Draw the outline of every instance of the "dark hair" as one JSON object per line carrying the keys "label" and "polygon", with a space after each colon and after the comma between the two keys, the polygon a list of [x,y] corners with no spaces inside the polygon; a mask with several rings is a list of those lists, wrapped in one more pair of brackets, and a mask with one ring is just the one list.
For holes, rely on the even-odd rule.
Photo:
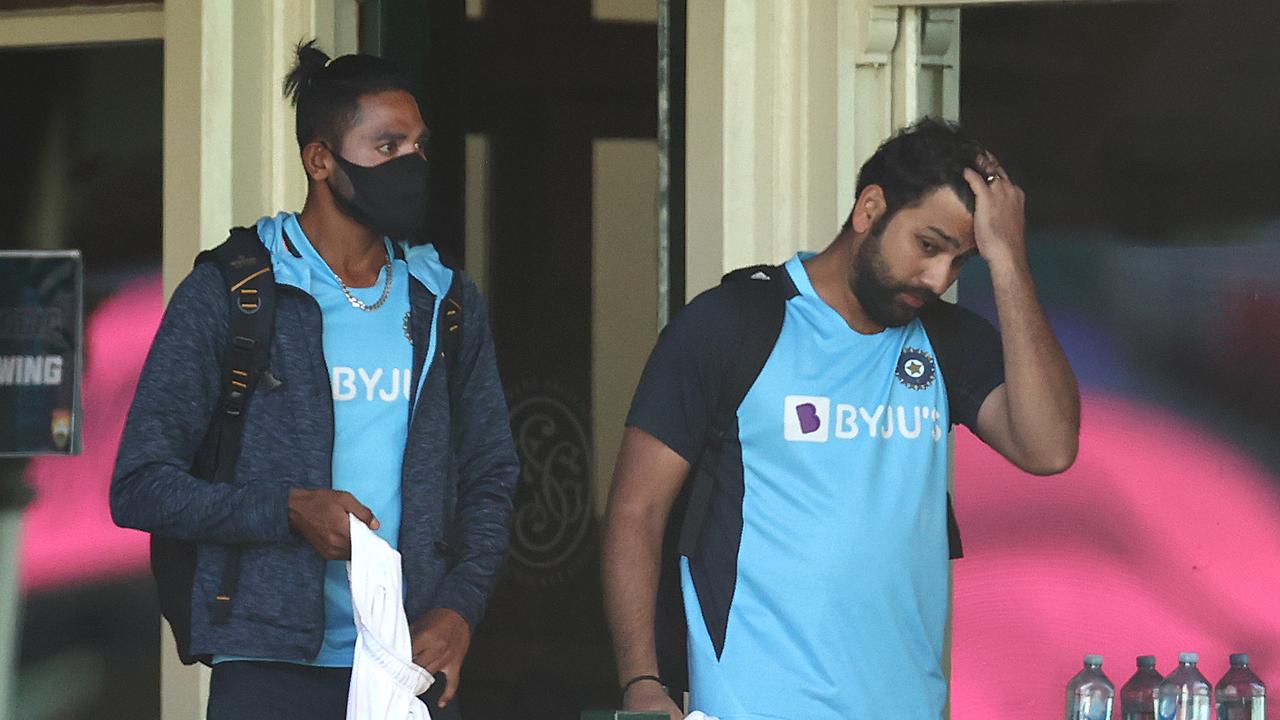
{"label": "dark hair", "polygon": [[[878,185],[884,190],[886,209],[878,224],[885,224],[900,209],[914,205],[930,192],[943,186],[952,188],[971,213],[975,209],[975,196],[962,174],[967,167],[981,172],[976,161],[986,150],[976,141],[967,135],[954,123],[927,117],[901,130],[883,143],[863,165],[858,175],[855,199],[870,185]],[[851,227],[852,210],[842,229]]]}
{"label": "dark hair", "polygon": [[318,139],[326,141],[336,150],[340,150],[342,137],[354,123],[358,115],[360,98],[369,94],[392,90],[414,92],[408,80],[392,63],[374,56],[363,54],[344,55],[333,59],[317,48],[315,39],[297,45],[295,65],[283,81],[284,93],[296,107],[296,136],[300,148]]}

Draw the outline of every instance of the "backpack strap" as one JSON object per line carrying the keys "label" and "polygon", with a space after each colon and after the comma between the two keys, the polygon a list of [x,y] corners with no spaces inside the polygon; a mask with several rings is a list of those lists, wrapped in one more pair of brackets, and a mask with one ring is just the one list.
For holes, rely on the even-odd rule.
{"label": "backpack strap", "polygon": [[[219,270],[228,291],[229,328],[222,363],[220,393],[212,422],[218,426],[209,434],[214,448],[206,477],[213,482],[231,483],[240,453],[244,427],[244,414],[250,399],[267,369],[275,314],[276,289],[270,254],[260,240],[255,228],[232,228],[227,241],[197,256],[196,263],[213,262]],[[213,624],[224,624],[229,620],[231,604],[237,589],[240,564],[240,549],[232,546],[229,550],[226,566],[215,599],[211,604],[211,620]]]}
{"label": "backpack strap", "polygon": [[[452,432],[452,440],[456,445],[458,438],[456,432],[463,424],[456,421],[461,401],[462,382],[459,364],[463,343],[463,300],[465,291],[463,274],[454,260],[441,255],[441,263],[451,271],[452,279],[444,296],[440,299],[428,290],[428,300],[414,300],[414,292],[410,291],[411,312],[430,316],[433,312],[437,315],[428,325],[435,334],[437,356],[429,357],[425,356],[427,343],[410,340],[414,345],[414,350],[412,370],[415,378],[430,367],[437,357],[442,359],[446,377]],[[393,259],[403,261],[406,257],[405,247],[400,243],[392,241]],[[408,405],[412,422],[412,409],[417,403],[417,383],[411,385]],[[407,332],[416,335],[411,328],[406,328]]]}
{"label": "backpack strap", "polygon": [[720,349],[725,360],[713,416],[709,420],[705,439],[687,479],[673,504],[663,540],[663,557],[655,610],[655,638],[660,674],[667,686],[675,690],[687,690],[689,686],[687,658],[687,633],[678,557],[695,557],[705,529],[725,443],[736,436],[737,410],[770,355],[782,328],[787,299],[799,293],[784,267],[761,265],[738,270],[725,275],[718,292],[728,293],[734,312],[728,322],[733,323],[733,339]]}
{"label": "backpack strap", "polygon": [[[447,388],[448,411],[450,420],[450,446],[456,459],[461,447],[462,433],[465,426],[462,409],[463,375],[465,371],[461,366],[464,331],[463,324],[464,311],[463,301],[464,285],[463,276],[456,265],[446,264],[454,273],[449,287],[439,304],[438,316],[435,320],[438,356],[442,360]],[[452,558],[458,549],[452,545],[453,538],[447,537],[436,542],[437,551]],[[424,367],[415,360],[415,369]],[[423,364],[429,363],[431,358],[423,358]]]}
{"label": "backpack strap", "polygon": [[456,429],[462,425],[458,416],[461,402],[461,381],[458,363],[463,344],[463,311],[462,296],[464,292],[462,274],[455,269],[450,286],[442,302],[441,315],[441,349],[445,362],[451,417],[451,426]]}
{"label": "backpack strap", "polygon": [[738,408],[766,363],[780,334],[785,314],[786,301],[799,293],[784,266],[759,265],[737,270],[724,276],[721,283],[725,290],[734,294],[737,327],[736,338],[723,378],[714,413],[700,454],[693,470],[688,502],[684,515],[677,548],[679,555],[690,556],[696,551],[707,514],[725,439],[736,426]]}

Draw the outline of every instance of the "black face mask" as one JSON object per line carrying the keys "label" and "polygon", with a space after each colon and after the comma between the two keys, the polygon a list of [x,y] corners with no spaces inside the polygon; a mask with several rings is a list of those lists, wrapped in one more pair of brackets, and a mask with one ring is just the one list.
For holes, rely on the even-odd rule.
{"label": "black face mask", "polygon": [[427,192],[427,162],[417,153],[402,156],[372,167],[357,165],[331,150],[333,156],[349,180],[352,188],[352,197],[346,197],[330,182],[329,187],[340,210],[364,227],[396,239],[406,239],[418,234],[423,230]]}

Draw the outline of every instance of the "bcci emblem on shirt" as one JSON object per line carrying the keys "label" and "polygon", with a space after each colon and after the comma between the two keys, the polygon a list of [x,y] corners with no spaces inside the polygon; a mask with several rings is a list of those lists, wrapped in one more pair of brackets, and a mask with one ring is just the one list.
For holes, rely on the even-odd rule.
{"label": "bcci emblem on shirt", "polygon": [[933,357],[925,351],[910,347],[905,347],[902,351],[896,366],[895,375],[900,382],[907,387],[914,390],[922,390],[928,388],[932,383],[936,374],[936,366]]}

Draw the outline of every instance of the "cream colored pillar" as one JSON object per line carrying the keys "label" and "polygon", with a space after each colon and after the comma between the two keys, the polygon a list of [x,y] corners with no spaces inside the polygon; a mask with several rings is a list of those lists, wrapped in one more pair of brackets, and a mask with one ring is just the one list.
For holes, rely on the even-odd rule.
{"label": "cream colored pillar", "polygon": [[855,188],[857,170],[883,140],[903,126],[926,115],[955,120],[959,118],[959,10],[955,8],[920,8],[858,2],[842,4],[841,31],[849,33],[851,41],[842,45],[841,102],[842,126],[851,130],[847,137],[842,136],[840,181],[850,204]]}
{"label": "cream colored pillar", "polygon": [[958,114],[958,56],[959,10],[942,8],[905,8],[860,0],[702,0],[688,6],[686,292],[689,297],[716,283],[723,272],[747,264],[781,261],[798,249],[820,249],[834,236],[853,202],[857,168],[893,130],[927,113],[954,119]]}
{"label": "cream colored pillar", "polygon": [[[251,223],[260,216],[284,209],[299,209],[305,194],[305,177],[299,163],[291,108],[281,96],[282,79],[292,64],[292,48],[299,40],[318,37],[321,47],[331,54],[355,52],[358,33],[357,0],[269,0],[231,3],[224,0],[167,0],[164,6],[165,73],[164,117],[163,273],[167,295],[187,273],[196,254],[223,241],[231,225]],[[161,706],[163,720],[203,720],[210,672],[204,667],[183,667],[177,659],[168,627],[162,627]]]}
{"label": "cream colored pillar", "polygon": [[165,7],[163,186],[163,262],[166,293],[170,292],[190,268],[189,260],[201,249],[214,246],[231,215],[231,141],[232,51],[234,5],[213,0],[171,0]]}
{"label": "cream colored pillar", "polygon": [[8,720],[11,716],[15,691],[17,648],[19,637],[17,630],[20,619],[19,606],[19,560],[22,520],[22,510],[4,507],[0,512],[0,591],[0,638],[0,720]]}
{"label": "cream colored pillar", "polygon": [[690,296],[714,284],[726,269],[758,262],[779,262],[796,249],[821,246],[830,238],[837,211],[836,166],[839,4],[836,0],[716,0],[688,4],[686,293]]}
{"label": "cream colored pillar", "polygon": [[224,240],[231,224],[243,224],[282,209],[299,209],[305,194],[305,176],[300,165],[294,133],[294,110],[282,96],[282,81],[293,62],[293,47],[302,39],[318,38],[320,47],[332,55],[355,52],[358,35],[358,0],[269,0],[231,3],[212,0],[168,0],[165,5],[164,284],[169,293],[188,271],[195,254]]}
{"label": "cream colored pillar", "polygon": [[593,141],[592,253],[591,258],[592,423],[593,451],[592,493],[597,517],[603,516],[611,479],[611,470],[622,442],[623,424],[649,352],[659,336],[658,238],[657,217],[658,153],[656,141],[649,139],[598,139]]}

